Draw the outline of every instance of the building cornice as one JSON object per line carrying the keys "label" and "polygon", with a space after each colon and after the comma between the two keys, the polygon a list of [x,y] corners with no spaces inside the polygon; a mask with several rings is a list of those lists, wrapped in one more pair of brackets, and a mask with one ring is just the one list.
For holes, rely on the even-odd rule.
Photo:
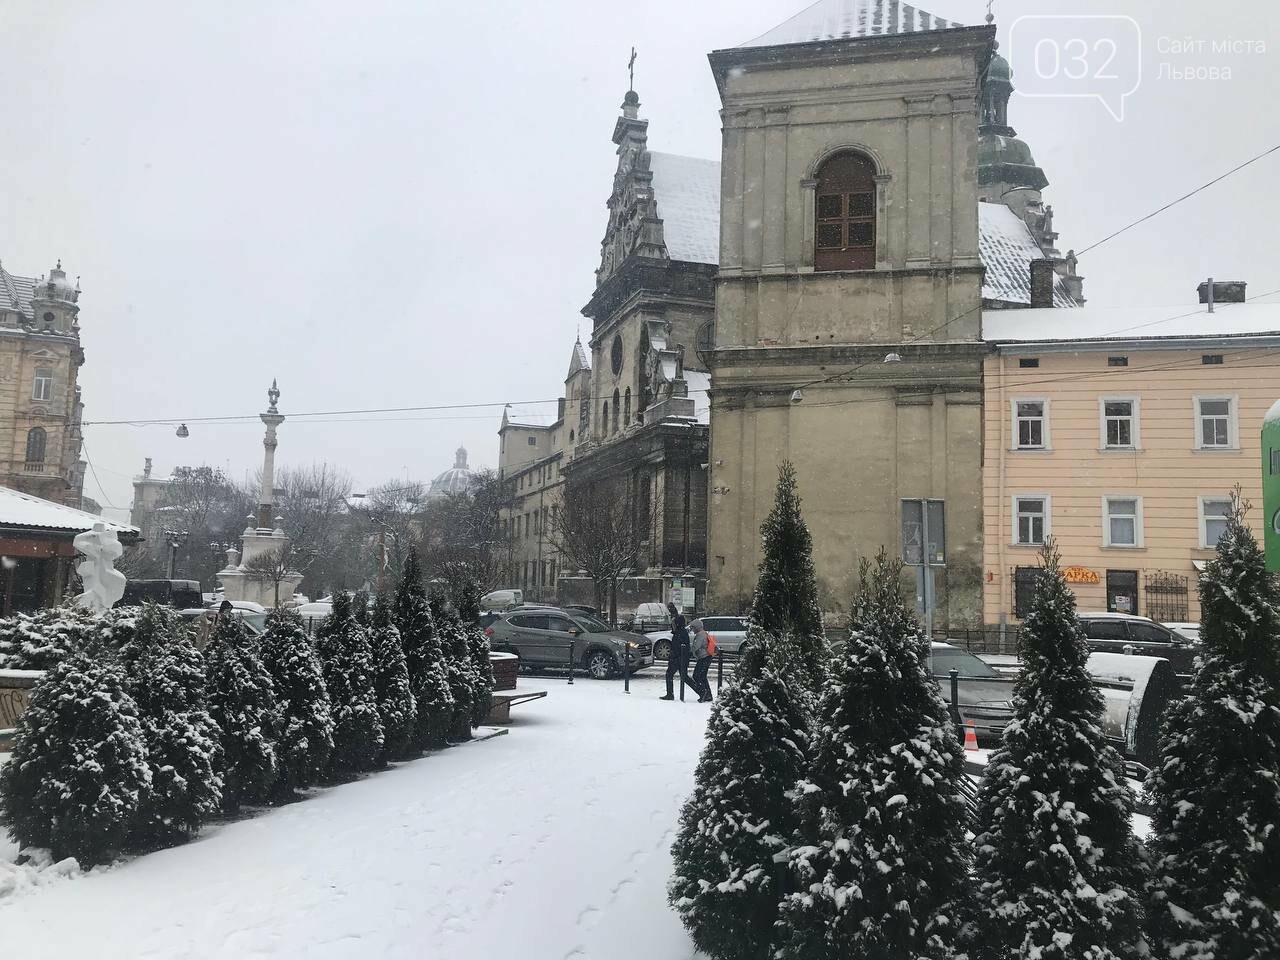
{"label": "building cornice", "polygon": [[1102,338],[1060,339],[1049,341],[1011,341],[991,342],[991,349],[1001,355],[1015,356],[1033,353],[1094,352],[1113,352],[1120,350],[1166,351],[1196,349],[1208,347],[1233,349],[1280,348],[1280,331],[1271,333],[1257,334],[1218,334],[1198,336],[1181,336],[1111,339]]}

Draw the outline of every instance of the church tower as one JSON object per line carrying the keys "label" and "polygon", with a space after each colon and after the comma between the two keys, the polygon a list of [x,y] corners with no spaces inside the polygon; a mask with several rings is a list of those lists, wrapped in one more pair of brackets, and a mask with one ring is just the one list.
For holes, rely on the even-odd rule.
{"label": "church tower", "polygon": [[754,41],[709,55],[723,106],[720,263],[711,367],[712,385],[709,567],[716,610],[749,604],[759,558],[761,524],[772,505],[779,463],[795,464],[825,610],[847,610],[860,559],[884,548],[914,564],[922,597],[938,626],[980,618],[981,290],[978,219],[979,91],[996,32],[992,26],[964,27],[909,5],[863,0],[822,0]]}

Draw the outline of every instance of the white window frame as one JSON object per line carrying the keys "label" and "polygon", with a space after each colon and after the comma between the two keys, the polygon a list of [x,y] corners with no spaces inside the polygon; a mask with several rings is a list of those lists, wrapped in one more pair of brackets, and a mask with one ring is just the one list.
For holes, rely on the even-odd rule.
{"label": "white window frame", "polygon": [[[1194,450],[1214,452],[1223,451],[1239,451],[1238,419],[1239,411],[1239,395],[1215,394],[1198,394],[1192,397],[1193,412]],[[1204,445],[1203,440],[1201,410],[1201,401],[1225,401],[1229,402],[1228,423],[1228,445]]]}
{"label": "white window frame", "polygon": [[[1144,545],[1144,512],[1143,497],[1135,494],[1114,493],[1105,495],[1101,498],[1102,512],[1102,543],[1105,548],[1122,549],[1142,549]],[[1131,544],[1125,543],[1113,543],[1111,533],[1111,516],[1109,508],[1111,501],[1130,500],[1135,502],[1134,520],[1135,524],[1135,542]]]}
{"label": "white window frame", "polygon": [[[1052,449],[1050,424],[1051,403],[1048,397],[1013,397],[1010,402],[1011,428],[1011,451],[1048,451]],[[1038,446],[1021,446],[1020,441],[1018,407],[1019,403],[1038,403],[1042,404],[1041,422],[1042,426],[1042,443]]]}
{"label": "white window frame", "polygon": [[[1208,516],[1205,509],[1207,502],[1215,502],[1230,503],[1230,496],[1225,494],[1211,494],[1207,495],[1201,495],[1197,498],[1198,510],[1199,544],[1201,549],[1216,550],[1217,543],[1210,544],[1207,540],[1207,522]],[[1212,519],[1217,520],[1223,519],[1216,514]]]}
{"label": "white window frame", "polygon": [[53,398],[53,389],[54,379],[52,367],[36,367],[33,376],[32,400],[42,402],[51,402]]}
{"label": "white window frame", "polygon": [[[1049,494],[1035,493],[1021,493],[1012,495],[1011,526],[1011,545],[1018,547],[1028,547],[1039,548],[1052,534],[1052,499]],[[1041,500],[1043,504],[1043,521],[1042,540],[1038,542],[1024,542],[1020,540],[1020,518],[1019,503],[1024,500]]]}
{"label": "white window frame", "polygon": [[[1099,425],[1099,450],[1137,451],[1141,449],[1140,414],[1141,402],[1139,397],[1128,395],[1111,395],[1098,397]],[[1125,402],[1131,404],[1130,422],[1131,426],[1131,443],[1126,445],[1120,444],[1113,445],[1108,442],[1106,403]]]}

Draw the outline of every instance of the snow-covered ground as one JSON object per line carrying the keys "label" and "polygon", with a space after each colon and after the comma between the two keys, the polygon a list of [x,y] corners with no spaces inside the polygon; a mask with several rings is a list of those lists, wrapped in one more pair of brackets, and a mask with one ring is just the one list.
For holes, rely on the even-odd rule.
{"label": "snow-covered ground", "polygon": [[[550,690],[548,698],[513,708],[509,735],[444,751],[248,819],[208,827],[196,842],[81,875],[53,880],[0,899],[0,954],[31,958],[83,956],[137,960],[187,958],[330,958],[377,957],[454,960],[517,956],[538,960],[685,960],[697,954],[665,900],[672,835],[702,742],[707,705],[660,702],[661,676],[652,668],[624,695],[621,682],[521,678],[521,688]],[[0,843],[0,860],[12,860],[13,846]]]}

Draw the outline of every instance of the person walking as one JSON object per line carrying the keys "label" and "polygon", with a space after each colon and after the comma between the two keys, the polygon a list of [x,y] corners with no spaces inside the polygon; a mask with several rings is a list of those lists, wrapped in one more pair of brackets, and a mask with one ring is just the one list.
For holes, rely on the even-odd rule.
{"label": "person walking", "polygon": [[659,699],[670,701],[674,700],[673,685],[674,678],[678,671],[686,685],[698,689],[688,674],[688,666],[690,651],[690,641],[686,618],[678,610],[673,602],[668,602],[667,606],[671,621],[671,646],[666,674],[666,694]]}
{"label": "person walking", "polygon": [[707,703],[713,699],[708,678],[708,673],[712,658],[709,635],[701,619],[694,619],[689,625],[690,643],[691,654],[695,664],[692,680],[692,685],[699,694],[699,703]]}

